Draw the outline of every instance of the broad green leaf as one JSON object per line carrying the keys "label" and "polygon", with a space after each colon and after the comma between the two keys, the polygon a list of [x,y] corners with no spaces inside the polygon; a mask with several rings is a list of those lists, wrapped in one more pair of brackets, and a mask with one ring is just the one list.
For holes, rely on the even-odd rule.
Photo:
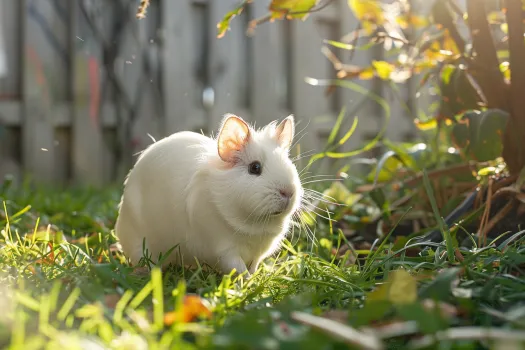
{"label": "broad green leaf", "polygon": [[290,18],[304,19],[308,16],[309,12],[316,4],[318,0],[272,0],[269,6],[272,18],[281,19],[285,17]]}
{"label": "broad green leaf", "polygon": [[223,18],[217,25],[218,32],[217,37],[218,38],[223,38],[230,26],[230,22],[237,16],[241,14],[246,4],[252,0],[244,0],[234,9],[228,12]]}
{"label": "broad green leaf", "polygon": [[368,176],[367,180],[371,181],[375,184],[379,182],[385,182],[391,180],[393,175],[395,175],[398,169],[399,169],[404,165],[401,161],[396,155],[395,151],[387,151],[379,160],[377,164]]}
{"label": "broad green leaf", "polygon": [[461,269],[457,267],[445,269],[441,272],[428,284],[421,288],[420,298],[428,298],[438,300],[445,300],[451,295],[451,291],[453,282],[457,277]]}
{"label": "broad green leaf", "polygon": [[492,109],[483,112],[471,111],[465,113],[459,122],[452,128],[452,139],[456,146],[461,149],[469,156],[478,161],[486,161],[493,160],[501,156],[503,148],[503,142],[502,138],[509,114],[501,110]]}
{"label": "broad green leaf", "polygon": [[472,144],[474,156],[481,161],[492,160],[500,157],[503,149],[502,137],[509,117],[508,113],[501,110],[491,109],[481,113],[481,117],[477,132],[477,144]]}
{"label": "broad green leaf", "polygon": [[442,117],[453,118],[457,115],[465,112],[469,110],[479,110],[482,100],[473,84],[471,80],[472,78],[465,69],[451,65],[445,65],[441,72],[439,84],[439,88],[442,96],[438,115]]}
{"label": "broad green leaf", "polygon": [[392,304],[390,302],[383,300],[377,300],[379,301],[367,302],[363,308],[359,309],[354,312],[350,313],[350,322],[352,326],[357,327],[368,325],[374,322],[383,319],[389,312],[392,308]]}
{"label": "broad green leaf", "polygon": [[443,319],[438,310],[427,311],[422,304],[418,303],[411,304],[403,305],[397,307],[397,312],[401,317],[407,321],[416,321],[422,332],[427,334],[431,334],[443,329],[447,328],[447,321]]}

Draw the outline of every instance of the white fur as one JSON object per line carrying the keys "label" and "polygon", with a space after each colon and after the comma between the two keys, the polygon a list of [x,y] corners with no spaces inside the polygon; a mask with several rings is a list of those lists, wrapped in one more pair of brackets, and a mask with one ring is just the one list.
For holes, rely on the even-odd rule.
{"label": "white fur", "polygon": [[[179,132],[153,143],[140,156],[124,183],[125,188],[119,208],[119,215],[114,229],[125,254],[135,265],[143,255],[143,240],[152,260],[157,262],[158,256],[178,244],[164,264],[175,263],[195,266],[195,257],[201,264],[206,263],[228,274],[234,267],[240,273],[247,271],[253,274],[261,261],[276,251],[289,229],[293,212],[297,210],[303,193],[297,170],[288,155],[288,149],[278,137],[279,127],[273,122],[257,131],[250,127],[250,136],[246,145],[238,154],[238,160],[233,166],[219,157],[217,140],[192,132]],[[279,215],[268,215],[282,209],[284,201],[279,192],[281,188],[295,191],[287,210]],[[263,171],[259,177],[248,173],[248,165],[254,161],[261,161]],[[291,131],[289,136],[293,139],[293,117],[289,116]]]}

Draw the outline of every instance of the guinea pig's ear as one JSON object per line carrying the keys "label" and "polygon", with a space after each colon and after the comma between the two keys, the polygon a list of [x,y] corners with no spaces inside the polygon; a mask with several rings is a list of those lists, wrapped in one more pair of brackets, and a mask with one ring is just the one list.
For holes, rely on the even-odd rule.
{"label": "guinea pig's ear", "polygon": [[226,114],[224,118],[219,132],[218,141],[218,152],[221,159],[226,162],[235,162],[237,152],[242,150],[249,140],[250,136],[250,129],[246,122],[243,119],[232,114]]}
{"label": "guinea pig's ear", "polygon": [[282,147],[288,149],[291,147],[293,138],[294,138],[295,128],[294,118],[293,115],[290,115],[281,122],[276,128],[276,136],[279,143]]}

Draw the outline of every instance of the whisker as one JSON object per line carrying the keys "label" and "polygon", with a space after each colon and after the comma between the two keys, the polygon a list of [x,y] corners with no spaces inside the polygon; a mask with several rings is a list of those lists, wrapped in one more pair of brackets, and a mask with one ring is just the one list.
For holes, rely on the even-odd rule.
{"label": "whisker", "polygon": [[304,185],[326,181],[340,181],[344,180],[340,178],[338,179],[321,179],[313,180],[301,183]]}
{"label": "whisker", "polygon": [[297,161],[312,155],[316,153],[316,151],[314,150],[309,150],[311,151],[306,151],[301,153],[298,155],[297,155],[290,159],[293,163],[297,162]]}
{"label": "whisker", "polygon": [[[317,178],[320,178],[333,177],[333,175],[311,175],[309,176],[301,177],[300,176],[301,180],[305,180]],[[303,174],[305,175],[308,173]]]}
{"label": "whisker", "polygon": [[[308,127],[311,121],[312,120],[309,120],[306,126],[298,132],[297,131],[296,135],[300,135],[302,131],[303,132],[304,132],[303,136],[302,135],[299,139],[299,140],[294,141],[290,149],[292,149],[297,145],[300,140],[305,134],[306,136],[306,130]],[[301,122],[299,121],[297,124],[298,124]]]}
{"label": "whisker", "polygon": [[[312,247],[314,246],[316,241],[315,234],[312,230],[305,222],[303,217],[301,216],[298,217],[300,218],[302,225],[303,229],[306,231],[307,235],[307,236],[312,242]],[[315,222],[316,222],[315,218],[314,218],[310,215],[303,209],[302,211],[301,209],[301,213],[307,215]]]}
{"label": "whisker", "polygon": [[309,192],[305,191],[304,196],[309,199],[313,199],[329,204],[333,204],[339,206],[345,205],[341,203],[336,202],[336,199],[330,196],[322,194],[323,193],[313,192]]}

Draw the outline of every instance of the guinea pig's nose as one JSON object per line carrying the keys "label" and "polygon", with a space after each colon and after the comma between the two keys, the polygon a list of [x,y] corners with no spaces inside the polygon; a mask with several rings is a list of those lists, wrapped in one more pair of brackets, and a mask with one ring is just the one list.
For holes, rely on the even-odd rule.
{"label": "guinea pig's nose", "polygon": [[284,189],[280,189],[279,192],[281,196],[287,199],[289,199],[293,196],[294,192],[293,190]]}

